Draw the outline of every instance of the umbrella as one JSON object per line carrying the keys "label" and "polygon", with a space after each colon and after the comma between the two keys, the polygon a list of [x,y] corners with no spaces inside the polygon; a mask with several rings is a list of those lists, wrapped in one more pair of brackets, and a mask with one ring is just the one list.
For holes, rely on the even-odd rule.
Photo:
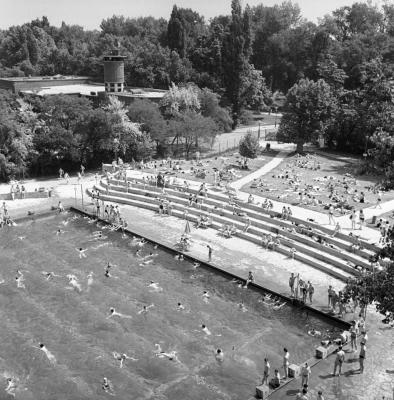
{"label": "umbrella", "polygon": [[189,223],[189,221],[186,221],[185,229],[184,234],[189,234],[191,233],[191,229]]}

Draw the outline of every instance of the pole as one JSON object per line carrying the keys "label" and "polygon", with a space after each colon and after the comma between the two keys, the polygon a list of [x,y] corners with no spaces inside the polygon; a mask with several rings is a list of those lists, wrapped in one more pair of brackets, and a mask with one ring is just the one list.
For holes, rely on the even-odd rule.
{"label": "pole", "polygon": [[74,185],[75,199],[75,208],[77,205],[77,201],[76,192],[77,190],[75,185]]}
{"label": "pole", "polygon": [[83,191],[83,187],[81,183],[80,188],[81,186],[81,193],[82,207],[84,207],[84,200]]}

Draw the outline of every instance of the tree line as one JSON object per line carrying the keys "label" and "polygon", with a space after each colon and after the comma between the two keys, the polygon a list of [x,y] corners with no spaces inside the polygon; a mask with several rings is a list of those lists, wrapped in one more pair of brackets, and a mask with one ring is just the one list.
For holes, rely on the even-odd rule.
{"label": "tree line", "polygon": [[[180,142],[189,153],[198,144],[198,140],[186,139],[183,129],[202,131],[209,128],[216,132],[230,129],[246,119],[247,111],[282,106],[277,100],[281,93],[286,96],[279,136],[284,141],[296,142],[299,150],[308,142],[323,138],[330,147],[366,155],[367,167],[385,174],[388,182],[394,177],[392,133],[393,105],[392,93],[394,49],[394,4],[387,3],[380,7],[367,3],[358,3],[338,9],[320,19],[317,25],[303,18],[299,6],[289,0],[273,6],[259,5],[242,9],[239,0],[231,0],[231,14],[218,16],[207,21],[194,10],[174,6],[168,20],[149,17],[133,18],[121,16],[113,16],[103,20],[99,30],[88,31],[79,26],[63,24],[59,27],[52,26],[46,17],[0,31],[0,76],[69,74],[88,75],[99,81],[103,80],[102,59],[119,41],[121,53],[127,56],[125,67],[126,81],[129,86],[168,88],[174,86],[180,93],[182,88],[198,92],[199,106],[186,106],[177,114],[162,105],[159,109],[158,125],[164,123],[163,140],[148,132],[157,151],[166,151],[168,144]],[[214,117],[204,109],[204,105],[215,108]],[[32,163],[40,172],[42,163]],[[93,109],[95,113],[109,112],[102,109]],[[155,106],[145,105],[154,114]],[[33,107],[40,114],[40,109],[35,103]],[[210,95],[204,100],[204,91]],[[129,111],[134,122],[135,115]]]}
{"label": "tree line", "polygon": [[7,181],[12,178],[53,174],[61,167],[68,171],[78,168],[81,163],[88,167],[98,167],[103,162],[110,162],[120,156],[125,161],[148,159],[152,157],[187,156],[197,150],[208,149],[212,146],[217,133],[231,130],[232,120],[228,110],[220,106],[219,96],[207,88],[201,89],[192,84],[180,86],[173,84],[159,104],[147,100],[137,99],[127,107],[114,96],[108,96],[98,105],[83,97],[56,95],[44,97],[28,96],[21,97],[5,90],[0,90],[0,181]]}

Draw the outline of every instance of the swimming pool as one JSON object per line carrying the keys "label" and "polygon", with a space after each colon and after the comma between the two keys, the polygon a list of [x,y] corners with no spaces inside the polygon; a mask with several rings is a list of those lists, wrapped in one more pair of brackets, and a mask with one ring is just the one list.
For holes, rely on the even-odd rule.
{"label": "swimming pool", "polygon": [[[108,397],[100,385],[104,376],[112,382],[114,398],[123,399],[247,399],[255,393],[255,386],[261,379],[264,358],[269,357],[272,368],[281,367],[283,347],[289,348],[292,362],[299,363],[311,357],[319,340],[306,335],[308,327],[313,326],[319,330],[333,329],[329,324],[289,306],[276,310],[260,301],[262,295],[242,287],[223,276],[199,267],[194,268],[192,262],[175,260],[172,253],[155,248],[151,243],[142,247],[142,257],[152,252],[158,254],[153,263],[143,264],[135,254],[140,247],[130,236],[122,237],[122,233],[103,230],[104,238],[96,240],[91,233],[104,228],[76,214],[69,213],[44,218],[0,230],[1,277],[5,282],[0,285],[1,316],[0,373],[3,377],[15,376],[17,380],[17,396],[24,399],[95,399]],[[155,355],[155,344],[159,344],[164,352],[177,351],[178,361]],[[56,359],[55,365],[51,365],[44,353],[36,348],[39,342],[43,342]],[[113,352],[124,353],[138,360],[127,359],[123,368],[119,368],[119,361],[114,358]],[[15,280],[17,268],[23,273],[25,288],[18,288]],[[81,288],[80,292],[69,284],[68,274],[74,275]],[[224,351],[224,360],[221,364],[213,357],[217,347]],[[126,317],[109,317],[111,307]],[[112,265],[110,278],[105,277],[105,268],[109,261]],[[88,249],[81,259],[76,248]],[[157,282],[159,289],[147,286],[150,281]],[[143,307],[152,304],[147,313],[139,313]],[[202,324],[206,325],[212,335],[202,332]],[[181,302],[185,309],[178,312],[177,303]],[[43,272],[53,272],[54,276],[48,278]],[[209,292],[209,299],[203,297],[203,291]],[[243,311],[238,305],[242,302],[247,311]],[[93,279],[88,280],[91,271]]]}

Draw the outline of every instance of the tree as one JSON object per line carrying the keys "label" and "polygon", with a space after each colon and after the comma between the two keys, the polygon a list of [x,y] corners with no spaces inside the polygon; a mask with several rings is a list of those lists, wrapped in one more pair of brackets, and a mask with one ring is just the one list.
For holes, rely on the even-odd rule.
{"label": "tree", "polygon": [[185,22],[182,15],[179,11],[176,5],[174,4],[170,19],[168,23],[167,34],[167,40],[169,48],[178,52],[179,55],[183,58],[186,54],[186,37]]}
{"label": "tree", "polygon": [[368,271],[359,277],[351,279],[347,284],[344,291],[344,295],[348,298],[355,297],[365,304],[374,304],[379,312],[384,315],[386,320],[394,321],[394,235],[393,228],[388,231],[388,242],[385,247],[378,252],[376,259],[380,258],[389,259],[385,266],[378,269],[374,268],[372,271]]}
{"label": "tree", "polygon": [[108,103],[103,109],[109,113],[112,129],[111,135],[108,139],[108,146],[113,146],[115,160],[120,152],[124,158],[127,151],[137,147],[136,143],[144,141],[145,137],[143,136],[149,136],[141,131],[139,123],[132,122],[128,116],[128,110],[120,100],[115,96],[108,96]]}
{"label": "tree", "polygon": [[302,79],[289,90],[286,97],[285,109],[278,132],[278,139],[287,143],[297,143],[297,152],[302,152],[304,143],[317,140],[319,134],[324,134],[330,122],[336,106],[335,99],[329,86],[325,81],[320,79],[316,82],[306,79]]}
{"label": "tree", "polygon": [[218,131],[223,132],[230,132],[232,125],[232,120],[228,110],[220,106],[220,96],[209,89],[205,88],[200,90],[198,94],[198,98],[200,103],[200,107],[201,113],[204,117],[208,117],[212,118],[215,122],[217,126]]}
{"label": "tree", "polygon": [[239,0],[232,0],[232,16],[229,31],[224,38],[223,47],[223,80],[227,97],[231,104],[232,108],[233,128],[237,125],[243,104],[242,97],[244,75],[247,71],[248,67],[248,63],[251,51],[251,36],[249,20],[250,18],[248,9],[247,8],[242,16],[242,12],[241,5]]}
{"label": "tree", "polygon": [[167,130],[167,125],[163,117],[157,104],[149,100],[135,99],[128,107],[128,115],[131,120],[139,123],[142,131],[148,133],[151,139],[156,142],[156,151],[160,153],[160,148],[163,148],[168,139]]}
{"label": "tree", "polygon": [[164,96],[160,103],[161,110],[166,117],[176,117],[183,113],[190,111],[198,112],[200,109],[200,102],[198,96],[199,92],[198,88],[194,85],[178,86],[173,83],[172,84],[168,91]]}
{"label": "tree", "polygon": [[193,147],[198,151],[203,144],[212,145],[217,132],[217,127],[214,121],[209,117],[205,117],[194,111],[189,110],[169,122],[169,130],[173,135],[175,137],[179,137],[183,142],[187,159]]}
{"label": "tree", "polygon": [[239,145],[239,152],[241,156],[249,158],[256,158],[258,155],[260,150],[260,146],[258,138],[253,135],[251,134],[253,133],[248,133],[240,140]]}

